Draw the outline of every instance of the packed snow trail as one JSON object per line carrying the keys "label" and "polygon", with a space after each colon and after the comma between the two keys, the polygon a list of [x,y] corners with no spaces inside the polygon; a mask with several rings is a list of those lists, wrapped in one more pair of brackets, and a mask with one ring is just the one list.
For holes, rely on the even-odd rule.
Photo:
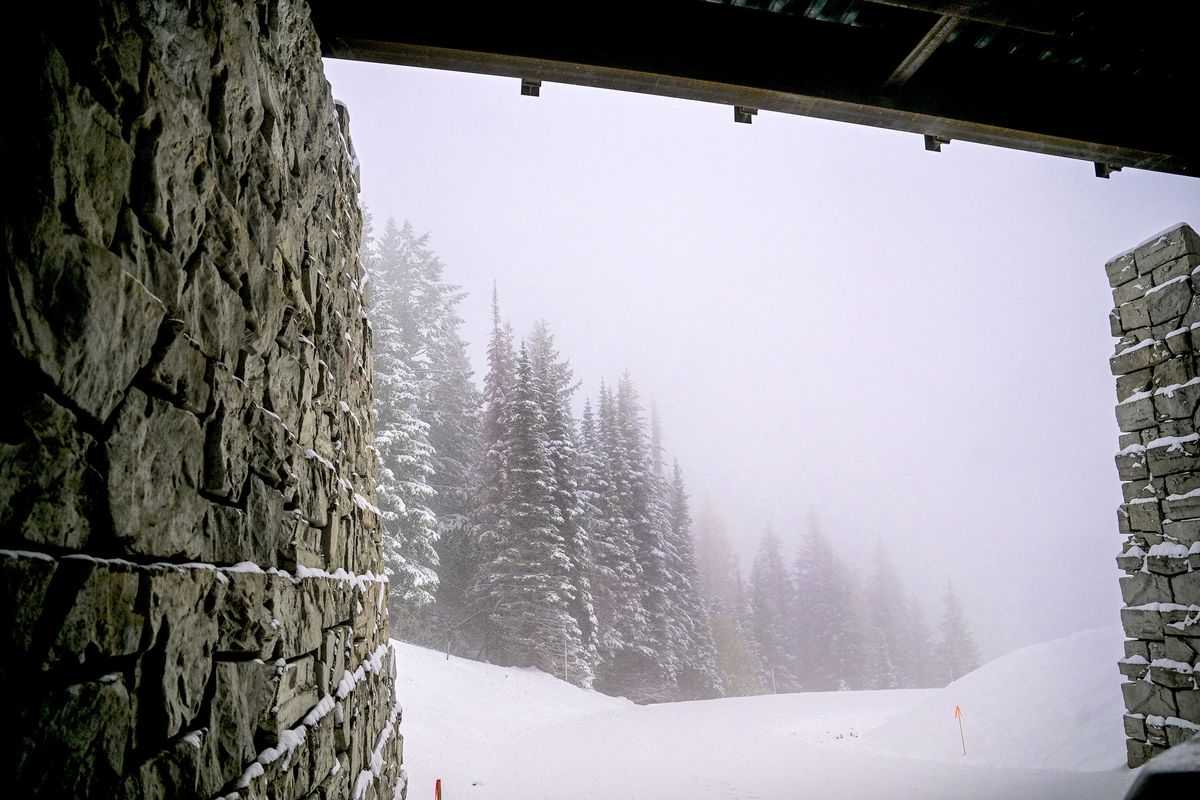
{"label": "packed snow trail", "polygon": [[[1068,763],[1093,767],[1121,763],[1120,710],[1110,713],[1102,686],[1118,694],[1115,664],[1105,648],[1120,647],[1120,632],[1104,629],[1006,655],[946,689],[794,694],[643,706],[573,687],[536,670],[499,668],[395,642],[410,800],[432,799],[435,779],[442,778],[444,800],[660,800],[723,799],[799,800],[803,798],[973,800],[996,798],[1118,800],[1133,779],[1129,770],[1075,771],[1043,766],[1057,748]],[[945,733],[958,737],[952,706],[941,710],[950,692],[962,694],[970,759],[952,759],[940,750]],[[1023,698],[1008,716],[985,711],[983,697]],[[1079,654],[1104,655],[1081,676]],[[1047,713],[1021,716],[1044,693]],[[972,752],[972,706],[980,706],[975,724],[980,754]],[[1093,726],[1115,726],[1117,736],[1090,736]],[[1019,723],[1021,727],[1010,737],[1000,736],[997,729]],[[1064,718],[1060,707],[1074,702],[1085,704]],[[1029,670],[1042,670],[1039,682],[1028,683]],[[1077,746],[1061,747],[1063,741],[1082,738]]]}

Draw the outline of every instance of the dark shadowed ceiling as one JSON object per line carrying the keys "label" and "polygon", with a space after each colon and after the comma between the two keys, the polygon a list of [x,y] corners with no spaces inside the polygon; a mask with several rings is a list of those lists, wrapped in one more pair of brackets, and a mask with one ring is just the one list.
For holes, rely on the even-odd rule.
{"label": "dark shadowed ceiling", "polygon": [[540,80],[666,95],[743,107],[732,115],[748,122],[759,108],[923,134],[930,150],[952,140],[965,140],[1092,161],[1099,176],[1123,166],[1200,176],[1200,136],[1188,120],[1198,101],[1199,58],[1196,51],[1200,3],[1131,3],[1112,0],[1045,2],[1034,0],[646,0],[642,2],[377,3],[313,0],[314,17],[326,56],[502,75],[525,80],[529,94]]}

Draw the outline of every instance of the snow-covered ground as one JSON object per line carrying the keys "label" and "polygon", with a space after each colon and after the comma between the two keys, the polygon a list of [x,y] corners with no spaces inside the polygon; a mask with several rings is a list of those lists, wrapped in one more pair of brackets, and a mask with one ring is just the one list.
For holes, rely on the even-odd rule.
{"label": "snow-covered ground", "polygon": [[[432,799],[435,778],[442,778],[445,800],[572,800],[638,800],[852,798],[982,799],[1121,798],[1134,775],[1121,766],[1124,758],[1119,680],[1115,665],[1123,637],[1118,627],[1084,632],[1005,655],[944,689],[794,694],[643,706],[573,687],[535,670],[499,668],[396,642],[399,696],[404,705],[404,748],[411,800]],[[962,706],[968,754],[964,758],[953,706]]]}

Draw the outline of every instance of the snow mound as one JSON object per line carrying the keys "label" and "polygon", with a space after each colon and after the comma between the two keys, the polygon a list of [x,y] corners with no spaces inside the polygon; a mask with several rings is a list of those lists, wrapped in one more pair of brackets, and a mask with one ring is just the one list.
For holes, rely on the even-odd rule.
{"label": "snow mound", "polygon": [[[1124,734],[1120,719],[1125,712],[1115,662],[1123,656],[1123,632],[1118,626],[1077,633],[1014,651],[980,667],[865,735],[861,743],[870,749],[913,758],[1031,769],[1050,768],[1086,771],[1112,770],[1122,766],[1125,758]],[[967,756],[963,756],[959,728],[954,717],[955,706],[961,707]]]}

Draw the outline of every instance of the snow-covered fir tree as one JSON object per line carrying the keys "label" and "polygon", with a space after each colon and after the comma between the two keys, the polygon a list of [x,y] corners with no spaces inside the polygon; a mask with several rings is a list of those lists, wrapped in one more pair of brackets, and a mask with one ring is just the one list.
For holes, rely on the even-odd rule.
{"label": "snow-covered fir tree", "polygon": [[795,611],[792,583],[785,566],[778,537],[768,528],[762,538],[749,575],[748,593],[750,609],[750,621],[764,670],[763,681],[775,691],[790,692],[802,688],[794,673],[793,644],[794,639]]}
{"label": "snow-covered fir tree", "polygon": [[572,612],[571,564],[566,545],[556,526],[557,512],[554,500],[554,472],[545,417],[539,403],[541,391],[526,348],[522,347],[516,359],[514,378],[504,414],[505,487],[496,534],[496,555],[481,582],[486,587],[488,626],[485,653],[496,663],[538,667],[552,674],[560,669],[564,680],[589,674],[590,663],[581,641],[581,633]]}
{"label": "snow-covered fir tree", "polygon": [[403,253],[404,243],[400,230],[389,220],[382,237],[376,243],[367,238],[362,256],[368,281],[373,333],[372,341],[374,406],[376,425],[375,446],[380,458],[380,483],[377,494],[383,517],[383,555],[390,582],[389,595],[393,624],[400,628],[412,625],[419,610],[433,602],[437,587],[436,518],[429,506],[435,496],[429,480],[433,472],[434,451],[429,442],[429,427],[421,418],[420,401],[421,387],[412,365],[417,358],[407,330],[412,326]]}
{"label": "snow-covered fir tree", "polygon": [[805,690],[820,691],[863,688],[865,684],[863,664],[865,656],[862,638],[862,621],[850,573],[833,551],[818,522],[813,518],[801,543],[794,573],[796,586],[797,623],[794,630],[798,678]]}
{"label": "snow-covered fir tree", "polygon": [[935,651],[934,675],[938,677],[935,685],[943,685],[953,681],[980,667],[980,655],[963,614],[962,608],[952,584],[948,582],[944,598],[945,609],[940,628],[940,635]]}
{"label": "snow-covered fir tree", "polygon": [[538,402],[544,416],[553,490],[554,524],[564,542],[569,563],[570,609],[580,633],[580,642],[588,669],[576,682],[590,686],[592,678],[591,668],[598,656],[598,624],[594,609],[590,583],[593,566],[587,530],[583,525],[586,510],[578,484],[579,457],[575,441],[575,425],[571,415],[570,404],[576,386],[569,363],[559,355],[549,325],[539,320],[530,336],[529,352],[534,376],[539,388]]}
{"label": "snow-covered fir tree", "polygon": [[670,488],[669,510],[668,549],[674,559],[667,567],[672,576],[671,590],[668,595],[668,609],[674,621],[671,628],[674,638],[671,644],[674,653],[677,696],[686,700],[716,697],[724,694],[724,682],[720,673],[712,630],[700,590],[688,497],[679,463],[675,460]]}

